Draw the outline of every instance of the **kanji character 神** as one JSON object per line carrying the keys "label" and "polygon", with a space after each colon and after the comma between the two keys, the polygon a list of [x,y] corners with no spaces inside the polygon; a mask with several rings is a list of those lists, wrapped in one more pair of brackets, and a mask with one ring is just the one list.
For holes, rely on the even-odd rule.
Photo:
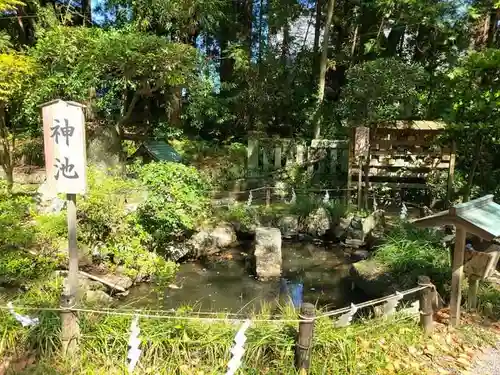
{"label": "kanji character \u795e", "polygon": [[[64,119],[65,124],[66,125],[62,127],[59,125],[54,125],[56,126],[50,128],[52,132],[51,137],[51,138],[55,138],[56,145],[57,143],[58,145],[59,137],[61,135],[66,138],[66,145],[69,146],[69,137],[72,137],[74,133],[75,127],[69,125],[68,119]],[[53,121],[58,124],[61,122],[57,119]]]}

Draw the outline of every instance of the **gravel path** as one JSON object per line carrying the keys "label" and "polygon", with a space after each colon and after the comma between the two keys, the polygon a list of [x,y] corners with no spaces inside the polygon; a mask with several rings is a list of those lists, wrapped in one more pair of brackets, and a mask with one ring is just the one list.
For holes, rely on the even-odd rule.
{"label": "gravel path", "polygon": [[469,370],[469,374],[480,375],[500,375],[500,348],[500,341],[497,345],[497,348],[489,348],[486,352],[481,354],[477,359],[471,370]]}

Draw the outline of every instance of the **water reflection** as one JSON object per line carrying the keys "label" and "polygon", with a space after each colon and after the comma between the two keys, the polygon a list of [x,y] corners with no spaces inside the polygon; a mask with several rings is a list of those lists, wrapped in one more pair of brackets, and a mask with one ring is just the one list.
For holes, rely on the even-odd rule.
{"label": "water reflection", "polygon": [[349,278],[350,261],[344,255],[340,248],[320,246],[308,243],[284,243],[282,248],[283,266],[282,279],[264,282],[257,280],[249,271],[245,247],[234,249],[215,258],[197,262],[181,264],[174,285],[161,292],[155,291],[146,283],[131,289],[129,296],[122,302],[131,306],[164,309],[176,308],[187,305],[194,306],[196,310],[210,311],[246,312],[258,310],[263,303],[275,303],[281,299],[291,299],[296,306],[303,302],[308,302],[329,308],[347,305],[360,299],[352,290]]}

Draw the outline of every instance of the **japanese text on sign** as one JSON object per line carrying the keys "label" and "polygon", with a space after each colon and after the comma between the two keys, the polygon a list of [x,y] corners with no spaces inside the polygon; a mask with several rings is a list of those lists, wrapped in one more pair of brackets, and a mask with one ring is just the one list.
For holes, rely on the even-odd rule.
{"label": "japanese text on sign", "polygon": [[42,108],[44,127],[44,140],[47,180],[50,189],[55,192],[72,194],[85,193],[86,185],[86,177],[85,170],[86,164],[84,120],[82,106],[77,103],[67,102],[60,100],[45,104]]}

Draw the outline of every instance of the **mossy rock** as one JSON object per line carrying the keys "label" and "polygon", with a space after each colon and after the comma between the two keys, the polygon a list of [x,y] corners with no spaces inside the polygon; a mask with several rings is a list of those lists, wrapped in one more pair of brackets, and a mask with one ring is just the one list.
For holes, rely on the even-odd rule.
{"label": "mossy rock", "polygon": [[410,284],[410,280],[402,280],[396,277],[391,273],[389,268],[373,259],[367,259],[353,264],[350,273],[351,276],[355,285],[369,296],[376,298],[392,294],[398,290],[400,291]]}

